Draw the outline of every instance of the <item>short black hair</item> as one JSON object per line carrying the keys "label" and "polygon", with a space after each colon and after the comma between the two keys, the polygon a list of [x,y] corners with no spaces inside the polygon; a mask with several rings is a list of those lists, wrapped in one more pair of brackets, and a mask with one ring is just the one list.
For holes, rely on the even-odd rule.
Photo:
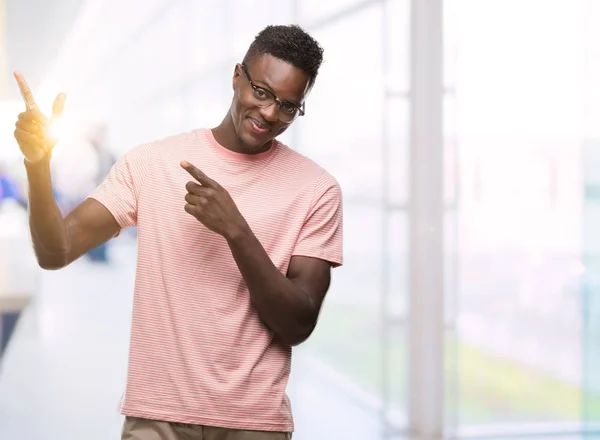
{"label": "short black hair", "polygon": [[312,37],[298,25],[269,25],[257,34],[254,40],[251,44],[244,58],[244,64],[256,58],[267,54],[286,62],[303,71],[309,76],[311,87],[314,83],[323,60],[323,49],[316,40]]}

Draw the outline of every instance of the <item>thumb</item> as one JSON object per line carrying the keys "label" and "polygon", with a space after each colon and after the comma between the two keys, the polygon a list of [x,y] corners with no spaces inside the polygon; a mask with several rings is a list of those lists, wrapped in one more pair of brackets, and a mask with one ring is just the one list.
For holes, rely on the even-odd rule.
{"label": "thumb", "polygon": [[62,93],[60,93],[56,98],[53,105],[52,114],[52,119],[57,119],[61,117],[62,115],[65,104],[66,98],[66,94]]}

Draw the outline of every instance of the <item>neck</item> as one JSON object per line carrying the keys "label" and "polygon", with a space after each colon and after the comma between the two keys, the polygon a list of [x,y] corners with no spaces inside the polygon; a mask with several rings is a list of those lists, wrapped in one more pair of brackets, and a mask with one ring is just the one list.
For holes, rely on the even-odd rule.
{"label": "neck", "polygon": [[229,150],[237,153],[246,154],[255,154],[263,152],[270,148],[272,141],[268,142],[257,151],[249,151],[249,149],[246,145],[237,135],[230,112],[228,112],[222,122],[216,127],[212,129],[213,135],[218,143]]}

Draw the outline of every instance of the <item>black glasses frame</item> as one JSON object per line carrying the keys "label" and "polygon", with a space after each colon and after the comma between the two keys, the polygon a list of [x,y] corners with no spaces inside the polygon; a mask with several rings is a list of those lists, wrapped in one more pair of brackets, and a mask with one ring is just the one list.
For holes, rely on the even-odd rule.
{"label": "black glasses frame", "polygon": [[277,97],[273,92],[263,87],[256,85],[251,78],[246,65],[242,63],[239,65],[242,71],[248,80],[250,85],[254,91],[260,91],[273,98],[273,102],[277,103],[278,107],[278,119],[281,120],[279,117],[279,113],[281,110],[281,106],[285,104],[293,106],[299,112],[289,121],[281,121],[283,122],[290,123],[294,121],[298,116],[305,116],[305,105],[304,103],[300,106],[292,102],[286,100],[282,100]]}

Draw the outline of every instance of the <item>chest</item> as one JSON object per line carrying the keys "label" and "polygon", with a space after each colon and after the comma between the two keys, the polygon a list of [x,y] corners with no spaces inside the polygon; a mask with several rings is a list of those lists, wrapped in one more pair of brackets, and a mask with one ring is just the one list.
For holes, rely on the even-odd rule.
{"label": "chest", "polygon": [[[179,167],[177,161],[167,170],[161,170],[163,178],[159,181],[152,178],[140,193],[138,204],[138,231],[140,239],[154,246],[155,251],[164,255],[189,256],[191,260],[224,266],[235,266],[225,239],[206,227],[184,210],[186,190],[186,184],[193,179],[187,172]],[[285,178],[275,183],[272,179],[267,179],[259,173],[226,173],[216,167],[205,165],[204,172],[223,186],[228,192],[242,215],[275,264],[282,270],[286,268],[310,206],[312,194],[311,189]]]}

